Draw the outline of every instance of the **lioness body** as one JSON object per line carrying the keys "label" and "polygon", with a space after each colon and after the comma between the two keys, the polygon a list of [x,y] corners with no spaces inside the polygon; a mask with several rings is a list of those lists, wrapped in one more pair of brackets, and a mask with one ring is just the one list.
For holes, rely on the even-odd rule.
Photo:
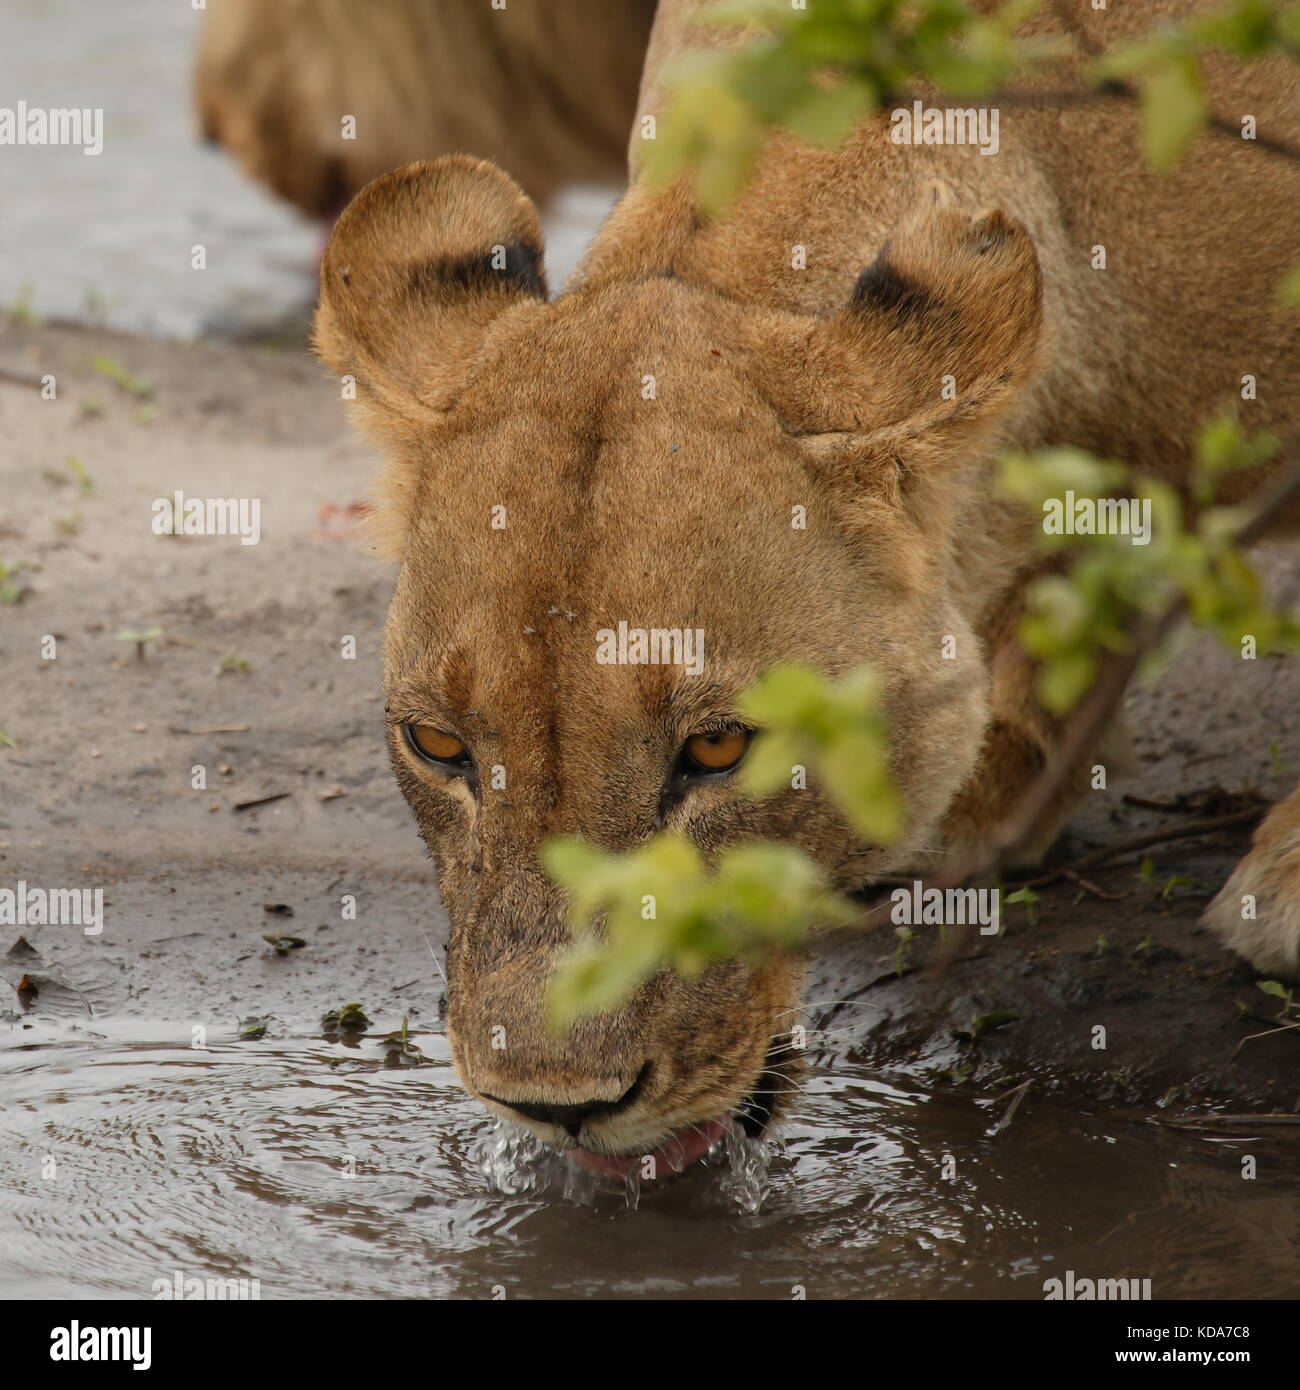
{"label": "lioness body", "polygon": [[[1287,428],[1297,332],[1272,299],[1289,260],[1300,178],[1245,143],[1203,137],[1183,171],[1163,181],[1142,169],[1131,114],[1109,102],[1066,112],[1003,111],[1000,151],[891,143],[882,119],[833,152],[774,138],[743,200],[715,223],[701,224],[685,191],[633,184],[562,297],[545,300],[536,212],[500,171],[466,158],[410,166],[374,183],[343,213],[324,260],[316,343],[331,366],[356,378],[363,421],[390,453],[381,534],[401,567],[385,644],[394,767],[436,861],[452,925],[449,1030],[460,1073],[486,1102],[557,1140],[600,1153],[641,1152],[737,1109],[764,1118],[782,1087],[781,1040],[796,1016],[798,971],[780,957],[754,972],[731,962],[689,983],[663,973],[626,1006],[557,1041],[543,1026],[544,982],[566,938],[563,899],[536,867],[540,843],[563,832],[624,849],[668,826],[709,850],[758,834],[801,844],[847,887],[988,835],[1040,767],[1054,737],[1010,634],[1025,582],[1039,567],[1033,521],[992,499],[988,463],[999,444],[1077,443],[1182,483],[1197,422],[1254,378],[1249,424]],[[738,693],[773,662],[806,660],[835,675],[867,662],[885,675],[893,770],[907,801],[907,833],[897,846],[863,846],[813,784],[754,803],[729,778],[682,773],[681,751],[699,730],[734,726]],[[1295,837],[1275,820],[1269,847],[1268,921],[1224,932],[1263,966],[1295,964],[1300,912],[1277,865]],[[1298,104],[1290,69],[1261,66],[1214,82],[1220,108],[1294,137]],[[703,632],[705,670],[599,663],[599,634],[622,625]],[[657,16],[642,93],[643,116],[658,111],[666,65],[699,34],[686,25],[694,5],[669,0]],[[407,723],[441,732],[466,760],[432,762],[410,746]],[[1099,43],[1114,43],[1136,24],[1108,14],[1092,23]],[[1046,846],[1080,790],[1070,786],[1041,827]],[[1145,6],[1142,23],[1185,6]]]}
{"label": "lioness body", "polygon": [[463,150],[502,161],[539,200],[568,182],[620,180],[622,149],[655,0],[510,0],[506,6],[467,0],[208,0],[195,70],[194,103],[204,133],[228,147],[248,174],[309,214],[333,216],[367,181],[406,161]]}

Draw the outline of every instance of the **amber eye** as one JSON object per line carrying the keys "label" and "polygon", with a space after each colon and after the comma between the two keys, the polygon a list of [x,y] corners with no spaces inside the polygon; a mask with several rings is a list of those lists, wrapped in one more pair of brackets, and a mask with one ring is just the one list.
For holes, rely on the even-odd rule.
{"label": "amber eye", "polygon": [[747,749],[752,733],[747,730],[734,730],[702,733],[694,735],[687,740],[683,749],[684,770],[690,772],[720,772],[729,770],[738,764]]}
{"label": "amber eye", "polygon": [[414,750],[425,759],[444,764],[462,765],[468,762],[469,756],[467,746],[454,735],[430,725],[406,724],[407,737]]}

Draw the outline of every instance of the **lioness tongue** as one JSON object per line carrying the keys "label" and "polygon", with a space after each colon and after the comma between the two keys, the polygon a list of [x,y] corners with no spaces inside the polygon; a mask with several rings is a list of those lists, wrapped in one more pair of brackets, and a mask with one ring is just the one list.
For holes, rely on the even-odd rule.
{"label": "lioness tongue", "polygon": [[671,1172],[680,1172],[703,1157],[729,1128],[729,1120],[717,1119],[703,1124],[685,1127],[649,1155],[611,1156],[594,1153],[581,1148],[568,1151],[573,1160],[584,1169],[602,1176],[619,1178],[641,1169],[647,1157],[653,1161],[652,1177],[662,1177]]}

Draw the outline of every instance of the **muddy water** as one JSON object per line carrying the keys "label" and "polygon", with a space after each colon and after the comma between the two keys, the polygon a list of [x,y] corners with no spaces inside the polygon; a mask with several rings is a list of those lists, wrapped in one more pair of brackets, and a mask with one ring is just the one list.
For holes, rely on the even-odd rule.
{"label": "muddy water", "polygon": [[[0,1296],[152,1298],[155,1280],[223,1275],[259,1279],[261,1298],[296,1297],[584,1297],[792,1297],[799,1286],[809,1298],[1038,1297],[1051,1276],[1150,1277],[1155,1297],[1271,1297],[1300,1289],[1300,1244],[1294,1191],[1295,1145],[1283,1137],[1211,1138],[1160,1128],[1137,1116],[1087,1114],[1029,1095],[1005,1130],[990,1135],[1006,1104],[841,1064],[811,1072],[777,1143],[733,1145],[690,1173],[636,1193],[570,1180],[568,1166],[509,1139],[459,1089],[441,1035],[420,1035],[426,1065],[392,1068],[378,1039],[250,1042],[194,1049],[188,1028],[110,1022],[90,1027],[6,1024],[0,1037]],[[1244,1153],[1256,1156],[1258,1178],[1240,1177]]]}

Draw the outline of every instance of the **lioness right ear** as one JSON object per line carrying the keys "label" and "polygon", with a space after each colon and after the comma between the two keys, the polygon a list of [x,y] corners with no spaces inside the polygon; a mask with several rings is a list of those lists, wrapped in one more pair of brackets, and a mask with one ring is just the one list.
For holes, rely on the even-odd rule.
{"label": "lioness right ear", "polygon": [[314,324],[314,347],[331,370],[356,378],[358,400],[381,406],[407,420],[450,404],[465,380],[471,362],[489,325],[506,311],[546,301],[541,232],[536,207],[508,176],[487,161],[459,155],[408,164],[369,183],[349,204],[334,227],[321,264],[319,301]]}
{"label": "lioness right ear", "polygon": [[1034,245],[1024,226],[998,210],[967,214],[945,184],[932,184],[895,227],[873,263],[860,273],[849,301],[839,313],[810,325],[791,324],[767,346],[768,356],[794,366],[765,375],[763,386],[791,433],[807,436],[811,452],[841,456],[865,477],[889,462],[910,476],[940,475],[947,465],[969,458],[1012,408],[1035,367],[1042,321],[1042,278]]}

